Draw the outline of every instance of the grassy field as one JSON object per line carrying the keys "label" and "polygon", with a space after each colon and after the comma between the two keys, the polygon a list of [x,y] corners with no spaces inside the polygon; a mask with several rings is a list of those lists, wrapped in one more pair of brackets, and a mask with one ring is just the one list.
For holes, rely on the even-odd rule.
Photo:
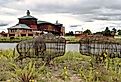
{"label": "grassy field", "polygon": [[34,38],[32,37],[0,37],[0,42],[5,43],[3,42],[8,43],[19,42],[23,40],[28,40]]}
{"label": "grassy field", "polygon": [[[28,40],[34,38],[32,37],[0,37],[0,42],[5,43],[3,42],[8,43],[19,42],[23,40]],[[68,42],[75,43],[80,41],[74,37],[76,36],[64,36],[64,37]]]}
{"label": "grassy field", "polygon": [[33,58],[27,58],[22,60],[24,61],[15,61],[18,55],[17,53],[13,53],[13,50],[1,50],[0,53],[0,82],[121,82],[121,59],[119,58],[114,58],[110,59],[106,54],[104,54],[105,58],[103,59],[102,57],[86,56],[79,54],[81,53],[75,52],[66,52],[64,56],[58,57],[51,61],[49,65],[45,65],[45,61],[44,63],[41,59]]}

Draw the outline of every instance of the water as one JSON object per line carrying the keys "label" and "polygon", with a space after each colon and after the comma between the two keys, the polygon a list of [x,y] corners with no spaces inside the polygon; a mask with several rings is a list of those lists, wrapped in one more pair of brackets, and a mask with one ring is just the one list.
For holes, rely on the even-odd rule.
{"label": "water", "polygon": [[79,49],[80,45],[78,44],[66,44],[66,51],[75,51],[79,52]]}
{"label": "water", "polygon": [[0,49],[14,49],[16,47],[17,43],[0,43]]}
{"label": "water", "polygon": [[[16,47],[17,43],[0,43],[0,49],[11,49],[9,48],[14,49]],[[79,44],[66,44],[66,51],[75,51],[79,52]]]}

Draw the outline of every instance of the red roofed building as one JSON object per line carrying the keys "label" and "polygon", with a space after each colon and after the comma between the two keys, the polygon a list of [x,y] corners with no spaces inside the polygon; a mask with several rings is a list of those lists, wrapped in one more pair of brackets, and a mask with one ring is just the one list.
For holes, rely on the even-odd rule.
{"label": "red roofed building", "polygon": [[34,17],[30,15],[30,11],[28,9],[26,15],[27,16],[24,16],[20,18],[17,19],[19,19],[19,23],[14,26],[13,26],[9,28],[8,27],[8,31],[7,35],[4,33],[3,36],[8,36],[8,37],[15,36],[15,37],[18,36],[35,36],[36,34],[40,34],[46,32],[50,32],[57,35],[64,35],[65,33],[65,26],[64,28],[63,24],[58,23],[58,22],[57,20],[55,24],[49,22],[43,21],[41,21]]}

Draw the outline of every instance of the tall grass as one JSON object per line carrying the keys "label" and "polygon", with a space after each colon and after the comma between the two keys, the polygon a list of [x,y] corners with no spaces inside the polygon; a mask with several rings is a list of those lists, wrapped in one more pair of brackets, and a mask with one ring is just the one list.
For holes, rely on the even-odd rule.
{"label": "tall grass", "polygon": [[121,59],[119,58],[109,58],[107,55],[105,58],[101,58],[99,55],[100,60],[96,60],[98,59],[94,56],[89,56],[81,55],[80,53],[76,52],[66,52],[64,56],[58,57],[51,61],[50,65],[46,66],[44,62],[40,59],[36,58],[27,58],[22,60],[24,61],[14,61],[18,54],[17,53],[13,54],[13,50],[3,50],[1,51],[0,52],[0,81],[19,82],[121,82]]}

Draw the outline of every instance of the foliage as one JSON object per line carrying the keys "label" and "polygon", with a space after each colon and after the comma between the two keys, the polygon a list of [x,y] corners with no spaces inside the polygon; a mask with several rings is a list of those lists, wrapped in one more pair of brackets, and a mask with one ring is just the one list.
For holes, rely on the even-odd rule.
{"label": "foliage", "polygon": [[95,34],[99,35],[97,34],[101,35],[104,33],[102,32],[97,32],[92,34],[97,35]]}
{"label": "foliage", "polygon": [[115,34],[117,31],[114,27],[112,30]]}
{"label": "foliage", "polygon": [[98,34],[102,35],[103,34],[105,36],[114,36],[116,34],[117,30],[114,28],[111,30],[110,31],[108,27],[106,27],[104,31],[100,32],[97,32],[93,34]]}
{"label": "foliage", "polygon": [[67,40],[65,41],[74,42],[79,42],[79,38],[78,40],[75,36],[65,36],[63,37]]}
{"label": "foliage", "polygon": [[121,30],[118,30],[118,35],[121,35]]}
{"label": "foliage", "polygon": [[74,36],[74,35],[73,31],[69,31],[69,32],[64,35],[66,36]]}
{"label": "foliage", "polygon": [[[53,60],[50,65],[46,66],[45,63],[43,63],[41,59],[36,59],[38,58],[33,59],[31,58],[25,59],[22,61],[14,61],[14,59],[16,55],[13,55],[12,50],[8,50],[8,52],[7,52],[4,50],[0,52],[0,81],[17,82],[56,82],[121,82],[121,59],[119,58],[111,58],[107,55],[109,54],[104,53],[103,56],[97,55],[99,56],[89,56],[81,55],[80,53],[76,52],[66,52],[64,56],[58,57]],[[9,54],[9,56],[6,55]]]}
{"label": "foliage", "polygon": [[11,65],[13,70],[14,71],[10,74],[20,82],[29,82],[31,80],[35,79],[37,76],[38,71],[37,73],[35,69],[35,64],[31,62],[28,62],[30,63],[23,68],[24,69],[21,68],[15,64],[11,63]]}
{"label": "foliage", "polygon": [[111,36],[111,32],[107,26],[105,30],[103,33],[104,36]]}
{"label": "foliage", "polygon": [[28,40],[34,38],[32,37],[0,37],[0,42],[18,42],[24,40]]}
{"label": "foliage", "polygon": [[88,29],[86,30],[82,33],[87,34],[89,35],[93,33]]}

